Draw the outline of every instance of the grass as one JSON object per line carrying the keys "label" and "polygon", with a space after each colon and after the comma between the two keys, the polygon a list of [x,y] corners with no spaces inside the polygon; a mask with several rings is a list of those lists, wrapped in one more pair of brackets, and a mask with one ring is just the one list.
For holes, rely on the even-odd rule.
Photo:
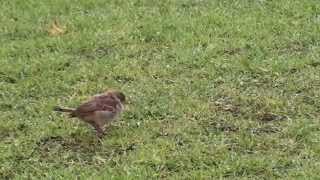
{"label": "grass", "polygon": [[[110,0],[34,1],[2,0],[0,4],[0,44],[0,156],[0,176],[5,179],[28,179],[33,178],[76,179],[104,178],[117,179],[313,179],[319,178],[320,144],[319,108],[320,104],[320,60],[320,3],[316,0],[301,1],[295,0],[243,0],[239,1],[205,0]],[[119,121],[113,124],[102,143],[98,142],[93,131],[85,124],[68,118],[52,111],[54,105],[74,106],[107,88],[121,89],[129,98],[128,109]],[[58,23],[56,29],[52,27],[54,20]]]}

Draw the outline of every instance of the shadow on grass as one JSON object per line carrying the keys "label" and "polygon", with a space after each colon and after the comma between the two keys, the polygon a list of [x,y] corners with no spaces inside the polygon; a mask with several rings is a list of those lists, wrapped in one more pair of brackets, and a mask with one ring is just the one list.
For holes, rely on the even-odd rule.
{"label": "shadow on grass", "polygon": [[115,157],[124,155],[136,149],[137,145],[136,143],[131,143],[124,145],[107,145],[103,142],[105,140],[100,141],[95,138],[85,138],[81,136],[70,136],[66,137],[58,136],[49,136],[40,139],[36,144],[32,156],[38,156],[41,162],[50,163],[61,162],[67,165],[71,163],[79,163],[85,165],[92,165],[104,163],[111,160]]}
{"label": "shadow on grass", "polygon": [[38,142],[37,142],[33,152],[33,156],[38,156],[42,162],[48,162],[48,163],[61,161],[65,163],[72,162],[78,162],[82,164],[91,164],[93,163],[96,152],[101,152],[102,144],[98,140],[94,141],[87,138],[83,139],[76,137],[68,136],[70,137],[54,136],[42,137]]}

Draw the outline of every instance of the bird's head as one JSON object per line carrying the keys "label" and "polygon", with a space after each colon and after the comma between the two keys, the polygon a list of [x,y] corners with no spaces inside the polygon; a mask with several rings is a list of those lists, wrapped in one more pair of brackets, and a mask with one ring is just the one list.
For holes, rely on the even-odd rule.
{"label": "bird's head", "polygon": [[121,103],[125,103],[126,101],[126,97],[123,92],[116,90],[109,90],[105,93],[110,94],[112,94],[113,95],[119,99]]}

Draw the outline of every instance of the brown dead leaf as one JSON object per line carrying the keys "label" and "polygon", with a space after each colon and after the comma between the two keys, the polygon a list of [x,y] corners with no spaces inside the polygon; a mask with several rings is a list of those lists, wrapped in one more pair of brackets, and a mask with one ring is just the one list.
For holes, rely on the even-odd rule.
{"label": "brown dead leaf", "polygon": [[214,105],[215,109],[222,111],[229,112],[233,114],[234,115],[238,115],[240,113],[240,109],[238,105],[236,105],[231,102],[225,101],[224,99],[220,99],[216,101],[215,100]]}
{"label": "brown dead leaf", "polygon": [[287,117],[286,116],[274,114],[274,113],[265,112],[263,113],[258,113],[258,119],[259,119],[263,122],[277,121],[287,119]]}
{"label": "brown dead leaf", "polygon": [[58,21],[59,20],[54,20],[53,22],[47,30],[49,35],[52,36],[58,36],[64,34],[65,34],[66,30],[66,27],[61,25]]}

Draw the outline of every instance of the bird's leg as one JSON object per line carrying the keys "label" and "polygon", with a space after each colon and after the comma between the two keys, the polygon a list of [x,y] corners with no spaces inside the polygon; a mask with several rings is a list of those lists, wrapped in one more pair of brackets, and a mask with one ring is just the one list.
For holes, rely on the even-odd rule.
{"label": "bird's leg", "polygon": [[93,123],[92,122],[92,126],[95,128],[97,136],[97,137],[101,139],[103,137],[104,133],[103,126],[102,128],[99,124]]}
{"label": "bird's leg", "polygon": [[101,139],[103,138],[104,133],[102,131],[98,130],[97,131],[96,133],[98,138]]}

